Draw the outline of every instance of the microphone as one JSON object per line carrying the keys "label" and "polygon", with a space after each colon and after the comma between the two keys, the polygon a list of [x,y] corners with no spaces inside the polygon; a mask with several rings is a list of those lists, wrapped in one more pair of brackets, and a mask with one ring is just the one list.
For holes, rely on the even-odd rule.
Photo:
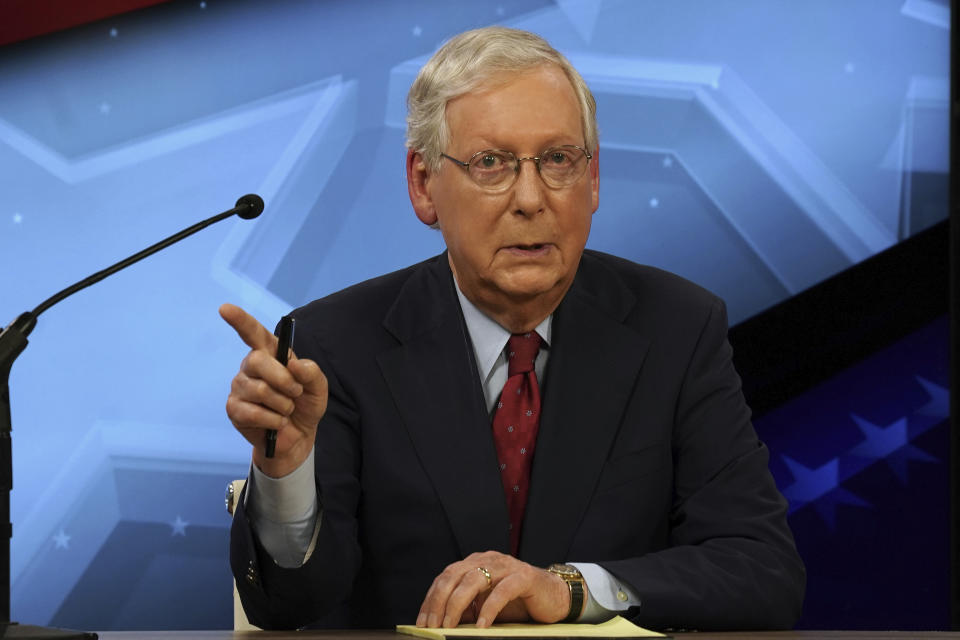
{"label": "microphone", "polygon": [[243,219],[253,219],[259,216],[264,209],[264,201],[258,194],[247,194],[238,199],[234,208],[237,212],[238,216]]}
{"label": "microphone", "polygon": [[[234,207],[191,226],[133,255],[70,286],[47,299],[31,311],[22,313],[0,332],[0,629],[6,628],[10,620],[10,539],[12,531],[9,509],[9,495],[12,488],[12,459],[10,434],[12,430],[8,379],[14,361],[27,345],[27,337],[35,327],[39,315],[52,306],[69,296],[215,223],[234,215],[247,220],[255,218],[264,211],[264,200],[257,194],[247,194],[238,199]],[[40,629],[27,625],[15,625],[21,629]]]}

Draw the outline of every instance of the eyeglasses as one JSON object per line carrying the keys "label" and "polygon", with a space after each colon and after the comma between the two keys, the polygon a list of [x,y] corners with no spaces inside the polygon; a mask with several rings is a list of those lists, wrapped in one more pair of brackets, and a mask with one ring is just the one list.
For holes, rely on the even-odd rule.
{"label": "eyeglasses", "polygon": [[525,160],[533,161],[546,186],[556,189],[564,188],[572,185],[582,176],[593,155],[577,145],[564,145],[547,149],[537,156],[518,158],[513,152],[494,149],[480,151],[471,156],[469,160],[464,162],[443,153],[439,154],[465,169],[472,180],[481,188],[492,191],[506,190],[515,182],[519,174],[521,163]]}

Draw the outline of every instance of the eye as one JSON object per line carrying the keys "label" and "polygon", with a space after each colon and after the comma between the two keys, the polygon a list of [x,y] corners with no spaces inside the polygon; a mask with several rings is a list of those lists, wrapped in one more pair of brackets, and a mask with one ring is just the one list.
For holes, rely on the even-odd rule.
{"label": "eye", "polygon": [[496,155],[492,154],[485,154],[479,159],[479,163],[481,168],[488,169],[493,169],[498,167],[502,162],[502,158]]}
{"label": "eye", "polygon": [[476,154],[471,160],[470,171],[478,178],[486,179],[505,172],[509,172],[512,167],[512,157],[508,153],[495,150],[487,150]]}
{"label": "eye", "polygon": [[570,150],[563,149],[552,149],[545,152],[542,162],[556,166],[562,166],[572,164],[574,161],[574,157]]}

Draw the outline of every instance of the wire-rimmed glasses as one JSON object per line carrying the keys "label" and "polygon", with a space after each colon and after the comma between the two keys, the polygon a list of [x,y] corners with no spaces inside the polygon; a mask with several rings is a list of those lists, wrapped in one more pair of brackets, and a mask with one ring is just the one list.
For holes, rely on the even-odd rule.
{"label": "wire-rimmed glasses", "polygon": [[520,164],[525,160],[533,161],[542,179],[547,186],[556,189],[571,186],[582,176],[592,156],[586,149],[575,145],[563,145],[546,149],[536,156],[519,158],[513,152],[495,149],[483,150],[472,155],[469,160],[464,162],[443,153],[440,155],[463,168],[477,185],[487,190],[500,191],[507,189],[515,182],[519,174]]}

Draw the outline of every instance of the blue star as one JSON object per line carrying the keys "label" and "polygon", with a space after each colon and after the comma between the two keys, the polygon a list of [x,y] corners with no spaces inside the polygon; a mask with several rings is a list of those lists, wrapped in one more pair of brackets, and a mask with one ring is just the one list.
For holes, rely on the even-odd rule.
{"label": "blue star", "polygon": [[783,493],[790,503],[790,510],[792,511],[809,502],[817,500],[838,486],[838,459],[834,458],[818,468],[812,469],[805,466],[786,456],[782,457],[794,478],[794,483],[784,488]]}
{"label": "blue star", "polygon": [[422,32],[422,28],[418,25],[415,25],[412,30],[412,34],[416,37],[417,37],[421,36]]}
{"label": "blue star", "polygon": [[66,534],[62,528],[53,538],[55,545],[55,549],[68,549],[71,536]]}
{"label": "blue star", "polygon": [[850,450],[851,455],[878,460],[883,459],[902,484],[908,484],[908,461],[915,460],[926,462],[937,462],[935,458],[909,443],[907,431],[907,417],[902,418],[886,427],[879,427],[855,415],[850,414],[866,438],[862,443]]}
{"label": "blue star", "polygon": [[837,504],[849,504],[868,508],[869,504],[854,494],[839,486],[838,472],[839,466],[837,457],[818,468],[811,469],[785,456],[781,456],[795,478],[795,483],[783,489],[783,494],[789,500],[791,513],[808,503],[813,503],[818,513],[831,529],[835,526],[835,508]]}
{"label": "blue star", "polygon": [[887,457],[898,449],[908,444],[907,429],[907,418],[901,418],[886,427],[879,427],[854,414],[850,415],[865,437],[863,442],[850,450],[852,455],[868,458],[879,459]]}
{"label": "blue star", "polygon": [[943,419],[947,418],[949,414],[949,390],[925,379],[919,376],[915,376],[916,380],[921,384],[930,398],[929,402],[915,412],[925,416]]}
{"label": "blue star", "polygon": [[13,220],[14,224],[20,224],[23,220],[23,215],[18,212],[13,214]]}
{"label": "blue star", "polygon": [[175,521],[171,525],[173,530],[171,534],[173,536],[185,536],[186,534],[185,530],[189,523],[183,520],[179,514],[178,514]]}

